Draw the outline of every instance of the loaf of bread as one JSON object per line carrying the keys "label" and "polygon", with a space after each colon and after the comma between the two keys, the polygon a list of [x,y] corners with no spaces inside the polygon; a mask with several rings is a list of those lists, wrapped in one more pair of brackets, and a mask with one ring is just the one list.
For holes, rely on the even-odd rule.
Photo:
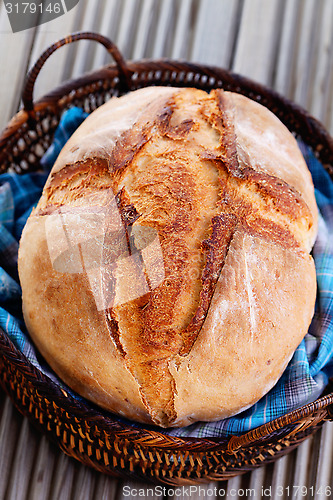
{"label": "loaf of bread", "polygon": [[317,210],[311,177],[294,137],[276,117],[264,107],[238,94],[216,90],[209,93],[191,88],[152,87],[135,91],[119,98],[113,98],[90,115],[65,145],[51,172],[38,205],[28,220],[20,242],[19,268],[26,325],[38,349],[57,374],[75,391],[104,408],[133,420],[168,427],[186,426],[196,421],[213,421],[236,414],[254,404],[274,386],[307,331],[313,314],[316,292],[315,266],[310,254],[317,232]]}

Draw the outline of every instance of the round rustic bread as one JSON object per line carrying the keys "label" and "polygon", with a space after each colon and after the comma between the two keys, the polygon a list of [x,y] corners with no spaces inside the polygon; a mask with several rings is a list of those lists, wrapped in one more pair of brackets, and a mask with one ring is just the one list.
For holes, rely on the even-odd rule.
{"label": "round rustic bread", "polygon": [[89,116],[65,145],[51,172],[38,205],[28,220],[20,242],[19,268],[26,325],[37,347],[56,373],[74,390],[108,410],[137,421],[167,426],[184,426],[200,420],[216,420],[238,413],[256,402],[274,386],[306,332],[313,314],[316,291],[316,278],[313,260],[309,253],[316,237],[317,211],[311,177],[295,139],[278,119],[264,107],[238,94],[216,90],[208,94],[201,90],[151,87],[112,99]]}

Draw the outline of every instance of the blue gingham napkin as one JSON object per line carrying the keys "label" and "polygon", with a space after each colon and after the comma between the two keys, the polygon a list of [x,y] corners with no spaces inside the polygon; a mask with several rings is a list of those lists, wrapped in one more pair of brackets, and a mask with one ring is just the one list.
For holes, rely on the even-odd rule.
{"label": "blue gingham napkin", "polygon": [[[169,429],[162,432],[181,437],[217,437],[224,438],[230,435],[243,433],[297,408],[319,397],[333,373],[333,183],[326,171],[307,146],[300,142],[300,147],[313,177],[319,211],[319,232],[313,251],[316,266],[318,289],[315,314],[308,333],[298,348],[280,380],[269,393],[249,409],[236,416],[213,423],[197,423],[181,429]],[[54,142],[42,159],[44,173],[36,173],[20,175],[6,173],[0,176],[0,325],[7,333],[13,342],[34,365],[60,383],[57,378],[39,357],[25,329],[21,311],[21,294],[17,272],[17,259],[18,243],[22,230],[34,204],[38,201],[49,171],[62,147],[76,128],[80,125],[87,115],[81,109],[73,108],[64,114],[55,135]]]}

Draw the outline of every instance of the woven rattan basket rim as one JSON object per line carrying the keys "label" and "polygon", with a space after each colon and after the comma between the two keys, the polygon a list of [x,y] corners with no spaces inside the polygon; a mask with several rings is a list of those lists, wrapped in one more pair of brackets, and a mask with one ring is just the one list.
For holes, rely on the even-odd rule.
{"label": "woven rattan basket rim", "polygon": [[280,430],[285,428],[286,432],[290,432],[289,426],[304,418],[311,417],[317,410],[326,410],[328,415],[329,406],[333,404],[333,391],[317,400],[272,421],[238,437],[234,436],[232,440],[232,446],[226,447],[226,440],[219,438],[198,438],[190,437],[184,438],[171,436],[148,426],[143,427],[129,424],[118,419],[87,401],[78,400],[67,391],[56,383],[32,364],[21,351],[17,349],[4,331],[0,327],[0,344],[2,353],[13,366],[17,365],[19,371],[24,366],[24,374],[27,380],[36,386],[40,396],[46,398],[52,396],[54,402],[58,405],[71,412],[74,418],[83,418],[111,434],[127,435],[125,437],[146,447],[156,447],[156,440],[159,447],[165,447],[178,450],[191,448],[197,451],[230,450],[263,442],[271,440],[271,435]]}
{"label": "woven rattan basket rim", "polygon": [[[163,60],[147,60],[127,63],[127,68],[131,78],[129,88],[123,88],[118,80],[118,66],[112,64],[74,80],[66,82],[35,103],[32,110],[21,110],[13,118],[0,136],[0,157],[2,164],[6,160],[13,142],[47,115],[53,113],[59,117],[64,110],[71,106],[76,99],[110,85],[115,94],[122,93],[149,85],[192,86],[206,90],[217,87],[241,93],[252,99],[260,102],[276,114],[292,132],[301,137],[314,151],[333,179],[333,140],[323,126],[304,109],[268,88],[249,79],[220,68],[195,64],[183,61]],[[291,436],[285,447],[293,447],[293,439],[301,441],[305,436],[314,432],[323,421],[332,417],[333,393],[330,386],[327,387],[327,395],[254,430],[239,436],[234,436],[228,440],[196,438],[177,438],[153,429],[136,427],[117,420],[90,405],[73,398],[30,363],[8,338],[5,332],[0,329],[0,341],[2,361],[4,365],[4,372],[11,369],[17,373],[24,374],[25,379],[35,387],[41,399],[53,398],[57,406],[62,408],[69,418],[81,420],[89,427],[94,425],[111,436],[126,440],[144,448],[176,450],[184,450],[191,453],[220,452],[234,453],[238,450],[279,442],[286,436]],[[14,400],[19,409],[24,412],[8,381],[2,381],[2,385]]]}
{"label": "woven rattan basket rim", "polygon": [[[300,135],[307,145],[311,147],[318,158],[323,164],[333,180],[333,138],[328,132],[322,123],[301,106],[270,88],[241,75],[219,67],[166,59],[148,60],[127,62],[127,68],[132,77],[129,87],[125,89],[124,93],[149,85],[155,85],[187,87],[191,86],[208,91],[214,88],[218,88],[239,93],[259,102],[276,114],[283,123],[297,135]],[[46,110],[54,111],[62,104],[62,99],[75,92],[79,93],[85,87],[93,87],[99,82],[112,80],[119,74],[116,65],[112,64],[74,79],[65,82],[35,102],[33,116]],[[23,125],[30,119],[29,113],[22,109],[10,121],[0,135],[0,154],[8,139]],[[184,79],[184,75],[188,76]]]}

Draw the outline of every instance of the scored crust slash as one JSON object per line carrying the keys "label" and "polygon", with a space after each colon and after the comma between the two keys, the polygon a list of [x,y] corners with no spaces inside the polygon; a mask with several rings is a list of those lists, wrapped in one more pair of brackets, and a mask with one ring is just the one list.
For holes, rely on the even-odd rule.
{"label": "scored crust slash", "polygon": [[209,94],[197,89],[148,87],[111,100],[92,113],[67,142],[54,165],[37,207],[28,220],[20,243],[19,268],[26,325],[37,347],[54,370],[74,390],[108,410],[140,422],[169,426],[184,426],[200,420],[212,421],[236,414],[255,403],[274,386],[307,331],[313,314],[316,292],[315,268],[310,252],[317,233],[317,211],[312,180],[296,141],[283,124],[263,106],[237,94],[216,89]]}

